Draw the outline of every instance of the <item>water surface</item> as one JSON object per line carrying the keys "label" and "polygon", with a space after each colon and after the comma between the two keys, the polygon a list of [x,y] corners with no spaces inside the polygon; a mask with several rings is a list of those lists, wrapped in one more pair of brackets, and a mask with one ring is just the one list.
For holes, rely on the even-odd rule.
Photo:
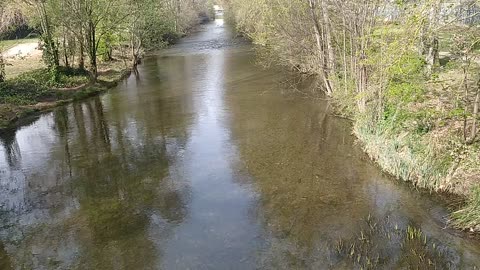
{"label": "water surface", "polygon": [[331,116],[328,104],[321,100],[306,98],[289,83],[291,75],[278,69],[263,69],[258,65],[251,45],[239,38],[219,20],[203,27],[174,47],[145,59],[137,77],[133,75],[107,94],[61,108],[32,120],[31,124],[0,135],[0,269],[355,269],[366,268],[389,269],[474,269],[480,265],[480,243],[446,227],[447,211],[438,199],[418,192],[387,177],[367,159],[352,137],[350,125],[347,121]]}

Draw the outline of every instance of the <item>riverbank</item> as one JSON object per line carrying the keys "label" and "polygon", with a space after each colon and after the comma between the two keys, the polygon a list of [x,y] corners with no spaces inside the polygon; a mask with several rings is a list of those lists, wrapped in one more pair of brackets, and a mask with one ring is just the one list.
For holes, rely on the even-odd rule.
{"label": "riverbank", "polygon": [[130,74],[131,70],[123,61],[117,60],[103,63],[100,67],[98,79],[96,83],[90,83],[88,72],[76,69],[66,68],[61,68],[59,78],[57,82],[50,82],[47,69],[39,69],[24,73],[14,78],[9,79],[0,84],[0,130],[7,129],[15,126],[17,122],[28,116],[48,111],[71,102],[84,99],[102,93],[115,86],[123,79]]}
{"label": "riverbank", "polygon": [[[480,144],[479,138],[480,78],[480,50],[478,38],[478,25],[464,21],[460,18],[438,18],[442,23],[433,28],[434,22],[426,23],[433,18],[426,16],[425,10],[434,10],[430,2],[411,6],[407,5],[385,4],[386,9],[403,10],[398,18],[393,19],[383,15],[352,18],[350,14],[358,14],[356,8],[375,13],[377,9],[366,6],[326,4],[320,7],[313,6],[307,7],[282,1],[271,7],[256,7],[254,12],[248,1],[233,1],[229,6],[232,21],[236,23],[238,30],[252,40],[260,49],[265,65],[276,64],[289,67],[303,74],[318,78],[314,88],[325,93],[335,106],[336,113],[353,120],[353,131],[367,154],[386,172],[396,178],[432,192],[447,193],[462,198],[464,202],[449,214],[449,223],[452,227],[472,232],[480,232]],[[369,26],[360,32],[352,32],[353,24],[364,26],[367,17]],[[323,20],[334,22],[335,28],[317,19],[316,12],[323,15]],[[273,8],[284,11],[277,16]]]}
{"label": "riverbank", "polygon": [[[449,194],[462,202],[450,207],[449,225],[455,228],[477,234],[480,230],[480,158],[477,153],[480,147],[476,134],[474,106],[475,100],[475,78],[464,74],[464,64],[461,58],[442,56],[435,73],[430,79],[424,72],[426,65],[420,58],[408,52],[389,67],[389,81],[383,86],[381,82],[372,80],[366,90],[371,94],[384,87],[385,97],[376,102],[375,97],[366,97],[367,109],[363,112],[358,110],[358,97],[350,94],[345,95],[342,90],[334,92],[331,98],[337,113],[347,116],[353,123],[352,131],[368,156],[379,165],[382,170],[400,180],[408,182],[418,188],[444,194]],[[478,63],[471,63],[471,67],[476,71]],[[377,102],[382,103],[382,107],[377,107]],[[445,34],[446,39],[453,34]],[[379,68],[372,65],[373,69]]]}
{"label": "riverbank", "polygon": [[311,93],[307,83],[295,89],[284,79],[297,77],[280,68],[265,69],[255,64],[258,59],[251,45],[239,38],[220,21],[203,27],[170,49],[145,57],[138,69],[140,80],[132,76],[104,95],[63,106],[30,121],[30,125],[0,134],[0,192],[6,196],[0,197],[0,256],[6,269],[19,266],[31,269],[47,268],[53,264],[62,269],[116,268],[119,262],[127,268],[298,269],[327,268],[340,269],[472,269],[480,264],[480,242],[445,226],[446,207],[438,197],[415,191],[405,183],[396,183],[370,162],[351,134],[351,123],[330,114],[328,102],[300,97],[299,92]]}
{"label": "riverbank", "polygon": [[[115,86],[132,72],[130,64],[133,60],[125,56],[127,53],[121,49],[114,52],[116,58],[100,62],[98,69],[98,77],[95,83],[90,83],[90,75],[87,71],[73,68],[60,67],[58,82],[52,82],[49,73],[42,60],[42,51],[38,48],[37,39],[23,39],[25,40],[0,41],[0,49],[6,50],[5,55],[7,62],[6,68],[7,78],[5,82],[0,83],[0,131],[13,127],[21,120],[26,117],[48,111],[71,102],[83,99],[100,94]],[[181,39],[198,30],[201,25],[209,22],[212,18],[205,16],[200,17],[180,33],[164,33],[160,44],[152,45],[148,51],[160,50],[175,44]]]}
{"label": "riverbank", "polygon": [[454,206],[450,208],[451,212],[449,219],[449,224],[458,229],[476,233],[480,232],[480,189],[478,185],[479,171],[478,144],[467,145],[462,142],[460,129],[450,129],[444,126],[434,128],[426,133],[408,130],[394,131],[379,125],[373,127],[359,120],[353,120],[353,132],[369,157],[379,165],[382,170],[400,180],[412,183],[416,187],[434,192],[452,194],[460,203],[456,202]]}

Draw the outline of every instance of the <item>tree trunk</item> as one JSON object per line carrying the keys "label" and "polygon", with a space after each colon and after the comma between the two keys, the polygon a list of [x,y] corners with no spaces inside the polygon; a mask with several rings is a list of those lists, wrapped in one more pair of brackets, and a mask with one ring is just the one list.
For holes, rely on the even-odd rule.
{"label": "tree trunk", "polygon": [[325,90],[328,95],[332,95],[333,91],[329,78],[328,66],[326,57],[326,53],[323,42],[322,37],[322,31],[320,27],[318,19],[315,11],[316,5],[316,0],[309,0],[309,8],[314,29],[315,36],[318,52],[320,56],[320,61],[322,66],[321,71],[322,78],[324,82]]}
{"label": "tree trunk", "polygon": [[[84,42],[82,37],[80,37],[79,39],[78,37],[79,45],[79,69],[84,70],[85,70],[85,64],[84,53],[85,55],[84,49],[85,47]],[[83,35],[83,30],[82,33]]]}
{"label": "tree trunk", "polygon": [[421,41],[422,42],[421,46],[426,64],[426,74],[429,78],[431,76],[434,70],[435,65],[437,65],[439,61],[439,45],[438,36],[436,28],[437,28],[439,24],[440,8],[441,10],[442,0],[433,0],[429,12],[428,19],[428,23],[426,27],[423,31]]}
{"label": "tree trunk", "polygon": [[65,27],[63,30],[64,32],[63,39],[63,43],[64,59],[64,63],[67,68],[69,67],[68,51],[67,44],[67,39],[65,33]]}
{"label": "tree trunk", "polygon": [[37,1],[37,11],[40,18],[42,31],[43,40],[45,44],[45,47],[47,55],[47,64],[52,71],[56,72],[59,66],[59,59],[58,50],[52,35],[51,31],[51,27],[50,23],[46,9],[44,1]]}
{"label": "tree trunk", "polygon": [[[361,62],[359,73],[358,91],[361,95],[358,100],[358,105],[359,111],[363,113],[364,112],[366,111],[366,99],[365,94],[367,90],[367,85],[368,81],[367,74],[367,69],[365,64]],[[366,57],[361,57],[364,58]]]}
{"label": "tree trunk", "polygon": [[0,82],[4,82],[6,79],[5,66],[4,57],[3,59],[3,55],[4,54],[0,53]]}
{"label": "tree trunk", "polygon": [[96,28],[94,23],[92,20],[91,16],[91,12],[90,11],[89,17],[87,35],[87,44],[90,63],[91,74],[91,78],[92,82],[96,82],[98,76],[97,57],[97,49],[96,32]]}
{"label": "tree trunk", "polygon": [[326,0],[321,0],[321,6],[323,18],[324,29],[324,33],[325,45],[327,53],[327,57],[326,61],[329,77],[331,77],[331,74],[334,72],[335,68],[335,58],[334,49],[332,43],[331,27],[329,13],[327,3],[326,5]]}
{"label": "tree trunk", "polygon": [[426,66],[426,73],[429,78],[432,74],[434,70],[435,65],[440,62],[439,61],[439,45],[438,38],[434,35],[431,39],[431,44],[428,48],[428,50],[425,56]]}
{"label": "tree trunk", "polygon": [[472,116],[473,120],[470,138],[468,143],[470,144],[474,142],[476,138],[477,134],[477,121],[479,109],[480,97],[480,78],[477,82],[476,96],[475,99],[474,104],[473,115]]}

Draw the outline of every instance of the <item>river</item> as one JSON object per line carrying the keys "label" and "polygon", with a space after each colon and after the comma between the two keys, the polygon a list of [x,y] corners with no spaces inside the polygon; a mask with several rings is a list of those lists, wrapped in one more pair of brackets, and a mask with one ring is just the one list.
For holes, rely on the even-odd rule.
{"label": "river", "polygon": [[480,267],[480,242],[447,227],[448,212],[443,201],[384,175],[379,168],[368,159],[352,136],[350,122],[333,116],[326,101],[305,97],[306,86],[293,87],[294,76],[277,68],[264,69],[258,63],[252,45],[237,36],[220,19],[202,27],[177,45],[146,58],[140,67],[138,76],[133,75],[106,94],[60,108],[29,120],[27,124],[0,135],[0,269],[361,269],[473,269]]}

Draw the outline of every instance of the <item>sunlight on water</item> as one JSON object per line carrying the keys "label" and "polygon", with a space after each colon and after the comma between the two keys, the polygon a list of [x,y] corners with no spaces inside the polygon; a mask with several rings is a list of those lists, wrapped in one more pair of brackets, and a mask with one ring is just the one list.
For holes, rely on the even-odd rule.
{"label": "sunlight on water", "polygon": [[216,18],[215,21],[215,25],[218,26],[224,26],[224,19],[222,18]]}

